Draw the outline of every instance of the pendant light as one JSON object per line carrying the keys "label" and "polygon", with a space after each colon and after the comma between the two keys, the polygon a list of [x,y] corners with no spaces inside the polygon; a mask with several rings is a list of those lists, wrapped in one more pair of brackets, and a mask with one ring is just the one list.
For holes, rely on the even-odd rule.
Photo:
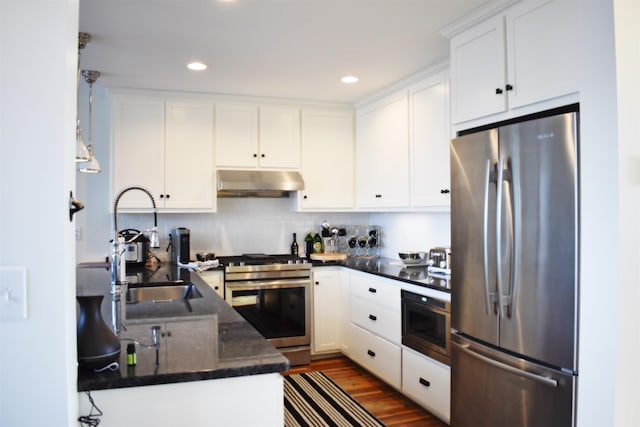
{"label": "pendant light", "polygon": [[84,143],[80,126],[79,113],[79,98],[80,76],[80,60],[81,52],[91,40],[91,34],[80,32],[78,36],[78,50],[77,73],[77,103],[76,126],[76,155],[75,162],[87,162],[90,158],[90,154],[87,147]]}
{"label": "pendant light", "polygon": [[92,141],[92,106],[93,102],[92,91],[93,85],[100,75],[100,71],[90,70],[83,70],[82,75],[89,86],[89,135],[88,139],[89,143],[87,146],[89,157],[87,162],[82,163],[79,170],[85,173],[97,173],[101,172],[100,166],[95,156]]}

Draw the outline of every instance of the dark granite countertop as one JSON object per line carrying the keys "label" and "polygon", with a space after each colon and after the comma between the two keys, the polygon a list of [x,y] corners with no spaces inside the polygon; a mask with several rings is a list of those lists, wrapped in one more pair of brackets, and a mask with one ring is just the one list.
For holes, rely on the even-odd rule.
{"label": "dark granite countertop", "polygon": [[411,267],[403,265],[399,259],[380,257],[374,258],[350,257],[343,261],[333,262],[312,261],[313,267],[332,266],[341,266],[358,271],[364,272],[387,278],[401,281],[420,286],[429,288],[447,293],[451,292],[449,277],[429,274],[426,266],[421,266]]}
{"label": "dark granite countertop", "polygon": [[[193,283],[201,293],[202,297],[170,302],[142,302],[129,304],[119,301],[110,294],[110,272],[104,268],[77,268],[77,295],[103,295],[102,312],[104,320],[110,325],[114,323],[124,325],[119,334],[121,343],[120,366],[118,370],[98,373],[78,367],[78,391],[97,390],[225,378],[287,371],[290,362],[195,273],[177,269],[174,264],[162,265],[156,270],[128,271],[127,279],[133,282],[184,280]],[[137,366],[127,366],[127,346],[130,342],[136,345]],[[151,330],[152,326],[160,326],[160,346],[151,347]]]}

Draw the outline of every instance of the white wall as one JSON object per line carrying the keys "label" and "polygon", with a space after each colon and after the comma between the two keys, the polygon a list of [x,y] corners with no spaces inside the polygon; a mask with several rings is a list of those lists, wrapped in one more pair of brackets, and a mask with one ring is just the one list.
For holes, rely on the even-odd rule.
{"label": "white wall", "polygon": [[615,426],[640,426],[640,415],[636,393],[632,392],[640,381],[640,372],[635,368],[640,350],[640,323],[638,312],[638,302],[640,298],[640,80],[640,3],[636,0],[614,0],[614,6],[616,29],[617,84],[618,108],[619,216],[620,249],[619,254],[620,285],[618,303],[618,342],[616,366],[615,407]]}
{"label": "white wall", "polygon": [[0,323],[0,425],[8,427],[19,426],[69,426],[77,424],[75,302],[75,281],[73,227],[69,220],[69,192],[75,189],[74,155],[76,103],[70,94],[75,93],[78,20],[78,0],[2,0],[0,4],[0,240],[0,267],[25,267],[27,276],[27,320]]}
{"label": "white wall", "polygon": [[[371,215],[371,224],[381,225],[383,244],[382,255],[391,258],[398,258],[398,251],[427,251],[433,247],[450,247],[450,216],[449,212],[435,213],[416,213],[379,213]],[[451,254],[453,260],[455,255]]]}

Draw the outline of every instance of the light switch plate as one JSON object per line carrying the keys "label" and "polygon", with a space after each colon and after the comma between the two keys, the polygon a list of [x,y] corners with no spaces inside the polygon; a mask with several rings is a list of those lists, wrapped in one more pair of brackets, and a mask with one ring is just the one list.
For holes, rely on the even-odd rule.
{"label": "light switch plate", "polygon": [[0,267],[0,321],[27,320],[27,292],[26,267]]}

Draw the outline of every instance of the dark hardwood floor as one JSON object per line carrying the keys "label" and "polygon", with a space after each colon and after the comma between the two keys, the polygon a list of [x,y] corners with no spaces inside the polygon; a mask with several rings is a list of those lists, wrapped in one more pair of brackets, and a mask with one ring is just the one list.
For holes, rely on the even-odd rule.
{"label": "dark hardwood floor", "polygon": [[333,357],[314,361],[309,365],[294,367],[284,374],[299,373],[313,371],[321,371],[329,377],[338,385],[387,426],[447,427],[447,424],[398,392],[398,391],[387,385],[364,369],[345,357]]}

